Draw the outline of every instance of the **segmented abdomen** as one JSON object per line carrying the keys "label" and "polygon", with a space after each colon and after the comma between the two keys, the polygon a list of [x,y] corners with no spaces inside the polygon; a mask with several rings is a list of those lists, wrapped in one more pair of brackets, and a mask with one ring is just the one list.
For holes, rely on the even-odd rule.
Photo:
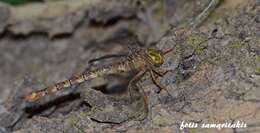
{"label": "segmented abdomen", "polygon": [[84,82],[85,81],[98,77],[100,77],[106,75],[117,73],[130,71],[132,68],[130,67],[131,62],[125,61],[127,62],[121,62],[114,65],[112,65],[104,67],[78,75],[71,78],[62,82],[56,84],[52,86],[50,86],[41,90],[33,92],[30,94],[24,97],[25,100],[31,102],[36,101],[42,97],[46,96],[48,94],[56,92],[61,90],[72,86],[73,85],[79,84]]}

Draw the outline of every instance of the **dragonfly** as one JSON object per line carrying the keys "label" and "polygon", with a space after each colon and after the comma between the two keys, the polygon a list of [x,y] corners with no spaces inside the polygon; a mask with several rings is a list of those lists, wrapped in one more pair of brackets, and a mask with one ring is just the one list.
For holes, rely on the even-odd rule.
{"label": "dragonfly", "polygon": [[129,82],[127,88],[130,97],[132,97],[132,91],[131,91],[134,87],[138,87],[142,91],[144,100],[147,107],[148,105],[148,99],[143,90],[141,86],[138,86],[138,81],[147,73],[149,73],[149,76],[152,80],[155,85],[159,88],[158,93],[162,90],[166,90],[167,94],[171,96],[168,90],[165,86],[161,84],[158,78],[164,76],[168,72],[159,67],[164,63],[166,54],[167,54],[174,50],[171,48],[164,51],[153,48],[140,48],[136,50],[133,50],[122,60],[116,63],[114,63],[91,70],[81,73],[83,74],[76,75],[71,78],[50,86],[45,88],[34,91],[24,97],[24,100],[28,102],[34,102],[39,100],[49,94],[58,92],[64,89],[72,87],[73,85],[77,85],[95,78],[100,77],[106,76],[112,74],[118,74],[128,72],[134,72],[136,73],[133,77]]}

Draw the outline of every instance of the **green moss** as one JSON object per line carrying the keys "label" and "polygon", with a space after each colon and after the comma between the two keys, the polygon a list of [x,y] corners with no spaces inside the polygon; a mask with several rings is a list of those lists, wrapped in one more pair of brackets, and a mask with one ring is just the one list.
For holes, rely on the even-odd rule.
{"label": "green moss", "polygon": [[[214,21],[215,21],[221,18],[227,13],[226,10],[221,10],[215,9],[217,10],[211,11],[209,14],[209,18],[208,16],[209,19],[207,20]],[[220,1],[217,6],[218,7],[216,8],[221,7],[221,5],[223,5],[225,0],[220,0]]]}
{"label": "green moss", "polygon": [[201,54],[206,47],[207,47],[207,42],[206,44],[207,38],[205,35],[201,34],[194,34],[190,36],[189,36],[186,41],[188,45],[191,45],[195,51],[196,53]]}
{"label": "green moss", "polygon": [[256,67],[255,71],[257,72],[255,73],[260,73],[260,67]]}
{"label": "green moss", "polygon": [[155,17],[158,21],[159,20],[163,21],[163,19],[166,13],[165,14],[165,9],[163,1],[157,1],[156,4],[157,2],[158,6],[155,10],[155,14],[156,12]]}
{"label": "green moss", "polygon": [[191,128],[190,131],[192,133],[197,133],[197,129],[193,128]]}
{"label": "green moss", "polygon": [[260,55],[256,55],[255,59],[256,59],[257,62],[260,62]]}
{"label": "green moss", "polygon": [[178,22],[177,27],[179,29],[188,27],[190,24],[190,22],[186,20],[182,20]]}
{"label": "green moss", "polygon": [[209,14],[209,17],[211,21],[215,21],[219,19],[224,16],[224,13],[219,11],[215,11],[217,12],[213,12]]}
{"label": "green moss", "polygon": [[80,128],[78,124],[79,122],[79,118],[76,116],[72,116],[69,118],[69,122],[71,126],[71,128],[74,128],[72,130],[77,132],[78,133],[84,133],[84,129]]}
{"label": "green moss", "polygon": [[1,0],[1,2],[7,3],[11,5],[21,5],[26,4],[30,2],[43,2],[43,0]]}
{"label": "green moss", "polygon": [[74,122],[73,127],[76,131],[78,133],[86,133],[83,131],[85,130],[81,128],[75,123]]}
{"label": "green moss", "polygon": [[240,41],[236,41],[229,45],[231,47],[229,48],[235,49],[239,49],[243,47],[243,45]]}

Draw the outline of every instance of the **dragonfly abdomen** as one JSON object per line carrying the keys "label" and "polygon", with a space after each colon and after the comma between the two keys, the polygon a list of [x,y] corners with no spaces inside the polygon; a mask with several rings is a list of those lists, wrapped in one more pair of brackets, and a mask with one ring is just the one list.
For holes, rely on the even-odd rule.
{"label": "dragonfly abdomen", "polygon": [[105,76],[111,74],[117,74],[119,73],[132,71],[136,69],[138,69],[144,66],[146,62],[142,57],[143,56],[139,53],[135,53],[127,58],[128,59],[111,65],[101,67],[96,69],[79,75],[73,76],[73,77],[69,79],[58,83],[52,86],[50,86],[41,90],[36,91],[26,96],[25,95],[25,100],[31,102],[36,101],[42,97],[46,96],[47,94],[54,93],[56,92],[64,89],[84,82],[95,78]]}
{"label": "dragonfly abdomen", "polygon": [[119,71],[121,72],[125,72],[129,71],[129,69],[126,65],[126,64],[122,62],[117,64],[107,66],[90,71],[89,72],[74,76],[73,77],[69,79],[58,83],[52,86],[33,92],[25,97],[25,100],[31,102],[39,100],[40,98],[45,96],[51,93],[55,93],[56,92],[72,86],[75,85],[82,83],[88,80],[95,79],[93,78],[101,77],[106,75],[118,73]]}
{"label": "dragonfly abdomen", "polygon": [[85,76],[84,74],[80,74],[82,75],[75,76],[70,79],[60,82],[52,86],[50,86],[46,88],[33,92],[30,94],[26,96],[25,95],[25,100],[31,102],[36,101],[42,97],[46,96],[47,94],[54,93],[61,90],[72,86],[72,85],[79,84],[85,81]]}

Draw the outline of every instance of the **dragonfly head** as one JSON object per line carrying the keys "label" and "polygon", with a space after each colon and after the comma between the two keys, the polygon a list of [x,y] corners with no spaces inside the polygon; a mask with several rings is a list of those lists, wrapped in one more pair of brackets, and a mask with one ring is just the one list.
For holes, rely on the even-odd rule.
{"label": "dragonfly head", "polygon": [[172,51],[174,49],[167,49],[166,51],[162,51],[154,49],[148,49],[147,48],[146,53],[150,61],[156,66],[161,66],[164,62],[164,55],[165,55]]}
{"label": "dragonfly head", "polygon": [[152,63],[156,66],[159,66],[163,64],[164,62],[163,55],[162,51],[157,50],[153,49],[148,49],[147,48],[146,53],[148,57],[151,62]]}

